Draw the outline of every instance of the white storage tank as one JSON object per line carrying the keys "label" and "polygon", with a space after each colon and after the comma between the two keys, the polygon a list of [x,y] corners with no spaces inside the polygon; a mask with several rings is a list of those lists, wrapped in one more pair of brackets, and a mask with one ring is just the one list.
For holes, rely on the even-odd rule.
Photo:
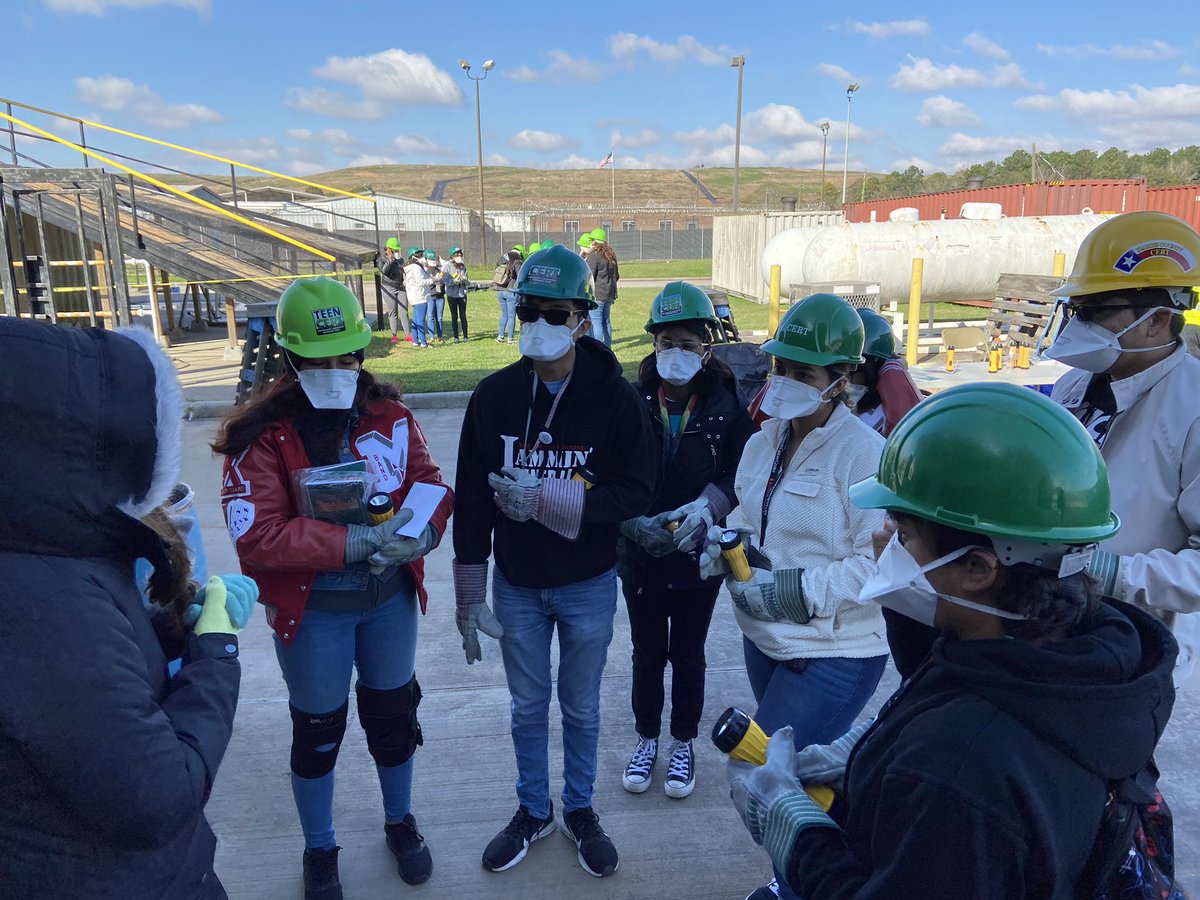
{"label": "white storage tank", "polygon": [[889,213],[888,222],[915,222],[920,220],[920,214],[919,209],[912,207],[900,207]]}
{"label": "white storage tank", "polygon": [[962,204],[960,210],[960,218],[981,221],[997,221],[1004,218],[1002,204],[998,203],[978,202],[968,202]]}

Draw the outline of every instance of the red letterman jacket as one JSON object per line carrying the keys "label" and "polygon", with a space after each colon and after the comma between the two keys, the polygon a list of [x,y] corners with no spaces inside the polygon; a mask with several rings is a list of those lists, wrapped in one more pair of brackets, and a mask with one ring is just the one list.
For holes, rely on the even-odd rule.
{"label": "red letterman jacket", "polygon": [[[222,503],[228,528],[244,574],[255,579],[260,589],[260,600],[267,608],[268,622],[285,643],[291,643],[303,619],[309,589],[318,572],[340,570],[344,565],[346,527],[301,516],[291,472],[313,466],[291,420],[273,422],[242,454],[225,458],[222,491]],[[432,458],[424,435],[412,414],[402,403],[388,400],[372,403],[351,434],[350,447],[356,458],[371,459],[379,466],[381,456],[400,484],[391,493],[395,509],[400,507],[413,482],[444,484],[440,468]],[[455,502],[449,485],[431,520],[440,537],[445,535]],[[408,566],[416,585],[422,614],[426,611],[428,598],[424,585],[424,559],[419,559]],[[398,445],[407,432],[406,453]]]}

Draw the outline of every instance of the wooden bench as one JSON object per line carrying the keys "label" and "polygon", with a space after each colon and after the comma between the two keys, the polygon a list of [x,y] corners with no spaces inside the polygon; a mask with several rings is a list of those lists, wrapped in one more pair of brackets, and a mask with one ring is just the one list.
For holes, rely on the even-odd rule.
{"label": "wooden bench", "polygon": [[999,274],[997,286],[997,294],[988,317],[987,332],[991,337],[999,337],[1006,344],[1013,342],[1030,348],[1035,353],[1052,333],[1051,328],[1057,316],[1060,299],[1050,294],[1064,282],[1062,277],[1009,274]]}

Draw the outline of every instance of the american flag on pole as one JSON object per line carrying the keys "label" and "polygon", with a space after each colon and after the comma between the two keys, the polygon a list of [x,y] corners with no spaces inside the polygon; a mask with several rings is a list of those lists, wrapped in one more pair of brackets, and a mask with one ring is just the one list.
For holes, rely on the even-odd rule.
{"label": "american flag on pole", "polygon": [[609,154],[598,163],[598,168],[602,169],[613,163],[614,159],[614,149],[610,149]]}

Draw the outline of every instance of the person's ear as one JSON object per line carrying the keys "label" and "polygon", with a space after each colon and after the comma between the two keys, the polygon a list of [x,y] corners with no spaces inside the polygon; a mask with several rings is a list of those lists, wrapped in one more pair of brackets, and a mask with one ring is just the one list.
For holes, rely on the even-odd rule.
{"label": "person's ear", "polygon": [[1147,321],[1148,325],[1147,332],[1147,337],[1153,337],[1168,334],[1175,314],[1169,310],[1164,308],[1159,308]]}
{"label": "person's ear", "polygon": [[995,555],[989,552],[972,550],[962,560],[961,569],[963,570],[962,585],[965,591],[978,594],[987,594],[1000,584],[1003,577],[1003,571],[998,559]]}

